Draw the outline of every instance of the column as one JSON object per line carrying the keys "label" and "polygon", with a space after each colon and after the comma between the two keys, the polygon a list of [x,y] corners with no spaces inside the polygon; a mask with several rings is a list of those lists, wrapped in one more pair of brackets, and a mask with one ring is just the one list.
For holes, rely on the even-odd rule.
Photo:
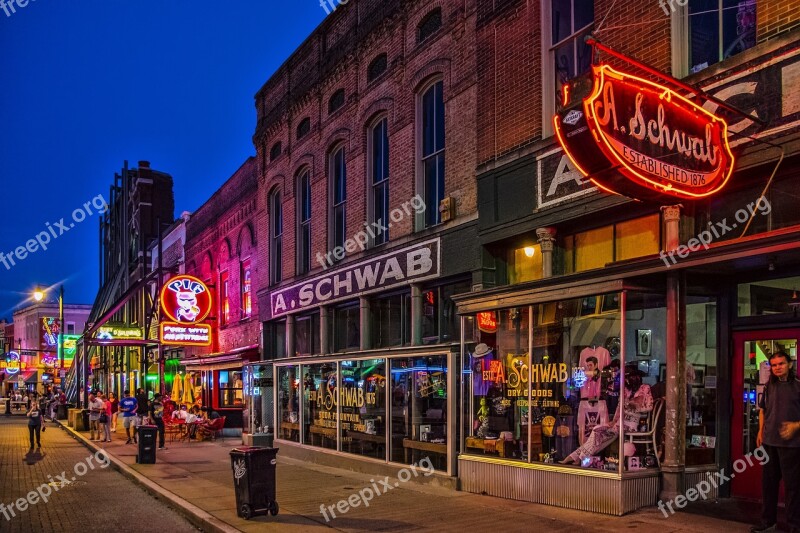
{"label": "column", "polygon": [[294,315],[288,315],[286,319],[285,337],[286,357],[294,357],[295,353],[295,337],[294,330],[295,322]]}
{"label": "column", "polygon": [[543,227],[536,230],[537,237],[540,245],[542,256],[542,268],[543,278],[548,278],[552,276],[552,260],[556,231],[556,229],[551,227]]}
{"label": "column", "polygon": [[[662,500],[672,499],[683,493],[683,486],[685,466],[686,399],[685,344],[685,276],[677,271],[668,271],[666,275],[666,409],[664,459],[662,463],[662,488],[660,496]],[[665,227],[665,252],[674,251],[679,246],[680,240],[679,228],[681,205],[662,207]]]}
{"label": "column", "polygon": [[370,299],[365,296],[359,297],[360,317],[360,350],[369,350],[372,346],[371,337],[372,339],[371,330],[371,318]]}
{"label": "column", "polygon": [[319,309],[320,313],[319,329],[320,349],[320,354],[326,354],[330,352],[329,340],[328,336],[329,330],[329,324],[330,316],[329,307],[325,306],[321,306]]}
{"label": "column", "polygon": [[423,307],[421,286],[417,284],[411,284],[411,339],[412,345],[417,346],[422,345],[422,321]]}

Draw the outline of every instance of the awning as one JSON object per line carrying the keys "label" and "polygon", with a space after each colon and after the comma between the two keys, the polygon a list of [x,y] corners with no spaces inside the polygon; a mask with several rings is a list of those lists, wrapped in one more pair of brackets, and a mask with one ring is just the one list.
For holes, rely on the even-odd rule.
{"label": "awning", "polygon": [[226,352],[195,357],[184,359],[179,362],[186,367],[188,371],[207,370],[221,370],[240,367],[245,363],[250,362],[252,357],[258,355],[258,344],[245,347],[239,348]]}
{"label": "awning", "polygon": [[20,377],[27,383],[38,383],[38,370],[29,370],[25,371],[19,373],[11,378],[11,381],[19,381]]}

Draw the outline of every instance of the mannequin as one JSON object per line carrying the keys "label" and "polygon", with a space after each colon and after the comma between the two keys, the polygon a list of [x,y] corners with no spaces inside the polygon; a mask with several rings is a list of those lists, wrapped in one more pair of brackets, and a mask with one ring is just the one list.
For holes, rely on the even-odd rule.
{"label": "mannequin", "polygon": [[[642,384],[642,373],[634,367],[626,367],[625,378],[625,387],[624,402],[618,407],[614,417],[610,424],[601,424],[593,428],[585,443],[563,460],[561,464],[570,464],[578,462],[586,457],[590,457],[604,449],[619,436],[619,430],[620,415],[626,431],[637,431],[641,412],[651,411],[653,407],[653,399],[649,385]],[[620,408],[624,405],[624,409]]]}

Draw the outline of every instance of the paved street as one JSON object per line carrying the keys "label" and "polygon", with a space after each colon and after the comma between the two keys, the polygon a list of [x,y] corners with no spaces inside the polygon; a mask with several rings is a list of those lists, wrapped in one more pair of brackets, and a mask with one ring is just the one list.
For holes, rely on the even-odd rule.
{"label": "paved street", "polygon": [[[29,444],[26,420],[20,416],[7,417],[2,415],[0,421],[0,505],[0,532],[63,532],[100,533],[134,531],[141,532],[188,532],[197,530],[190,523],[112,468],[103,468],[101,462],[94,458],[89,462],[92,452],[55,424],[49,424],[42,436],[42,448],[40,452],[28,453]],[[32,501],[40,500],[23,511],[19,511],[16,503],[11,511],[2,514],[10,505],[49,482],[51,478],[49,502],[43,502],[38,494]],[[61,481],[58,476],[66,477],[67,483]],[[42,488],[41,493],[47,496],[47,489]]]}
{"label": "paved street", "polygon": [[[488,531],[500,529],[514,533],[543,528],[549,531],[618,531],[624,529],[660,530],[666,532],[693,532],[724,531],[732,533],[749,531],[748,524],[681,512],[667,519],[655,508],[643,510],[623,517],[614,517],[459,492],[439,487],[408,482],[403,483],[371,501],[369,507],[359,506],[327,522],[320,512],[320,505],[333,506],[371,484],[372,476],[292,460],[279,455],[277,486],[280,514],[276,517],[259,516],[247,521],[236,516],[229,453],[241,441],[232,438],[210,442],[168,442],[166,451],[159,453],[156,465],[139,465],[135,463],[136,447],[124,444],[124,437],[121,428],[113,442],[105,448],[121,466],[149,486],[150,492],[161,491],[180,505],[195,509],[214,522],[212,529],[235,531],[322,531],[332,529],[351,532],[376,531]],[[81,453],[76,453],[76,460],[81,460]],[[725,512],[716,515],[734,516]],[[121,527],[118,531],[132,530]]]}

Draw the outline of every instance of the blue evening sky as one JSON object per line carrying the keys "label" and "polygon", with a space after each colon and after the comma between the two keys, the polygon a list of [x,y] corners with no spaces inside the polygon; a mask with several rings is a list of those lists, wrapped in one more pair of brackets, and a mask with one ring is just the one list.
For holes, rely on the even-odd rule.
{"label": "blue evening sky", "polygon": [[[0,8],[0,252],[7,254],[63,218],[70,223],[73,210],[100,194],[106,198],[114,175],[127,159],[132,167],[140,160],[150,160],[152,167],[173,175],[176,213],[197,208],[255,151],[252,142],[256,119],[253,96],[279,66],[327,15],[316,0],[228,0],[32,0],[9,17]],[[35,285],[53,285],[65,280],[67,303],[92,303],[98,287],[98,220],[95,214],[49,243],[48,251],[37,250],[8,270],[0,261],[0,318],[8,318]]]}

